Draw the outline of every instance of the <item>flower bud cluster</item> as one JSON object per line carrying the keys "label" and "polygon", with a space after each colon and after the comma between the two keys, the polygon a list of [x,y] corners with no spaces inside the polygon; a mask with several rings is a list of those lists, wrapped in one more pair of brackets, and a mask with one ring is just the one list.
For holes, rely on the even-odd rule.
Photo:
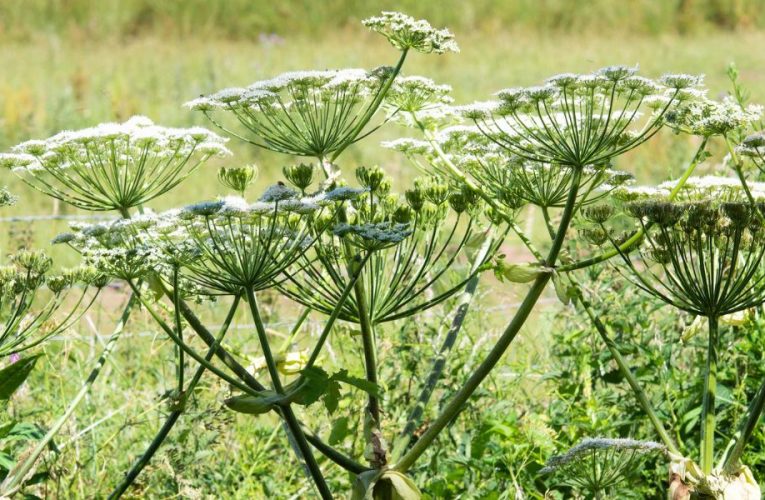
{"label": "flower bud cluster", "polygon": [[403,51],[411,49],[424,53],[430,53],[443,54],[449,52],[459,52],[459,48],[454,39],[454,35],[447,29],[435,29],[425,20],[416,20],[410,16],[397,12],[383,11],[381,15],[362,20],[363,25],[375,32],[382,34],[396,48]]}

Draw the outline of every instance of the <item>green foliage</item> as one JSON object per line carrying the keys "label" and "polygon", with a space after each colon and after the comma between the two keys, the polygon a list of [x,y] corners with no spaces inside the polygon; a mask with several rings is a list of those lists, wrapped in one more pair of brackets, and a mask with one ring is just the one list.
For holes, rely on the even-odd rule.
{"label": "green foliage", "polygon": [[[661,306],[660,302],[624,285],[625,281],[613,270],[606,268],[589,269],[588,291],[599,298],[594,307],[601,319],[613,328],[617,345],[640,384],[646,389],[654,408],[686,456],[697,456],[706,341],[703,335],[691,335],[692,317]],[[551,407],[551,427],[562,430],[561,442],[573,443],[585,436],[629,437],[644,440],[656,440],[657,436],[595,330],[576,309],[566,309],[557,316],[558,328],[553,329],[552,342],[553,348],[549,376],[557,385],[556,396]],[[765,375],[759,354],[753,355],[753,346],[765,340],[765,323],[759,311],[744,321],[723,327],[721,340],[726,360],[718,376],[717,447],[725,447],[747,409],[738,402],[752,400]],[[667,461],[653,457],[627,485],[640,498],[652,498],[665,490],[660,478],[667,475]],[[752,466],[755,477],[763,477],[765,466],[763,450],[765,436],[760,429],[754,437],[743,460]]]}
{"label": "green foliage", "polygon": [[0,370],[0,401],[8,401],[14,393],[26,380],[33,369],[40,355],[32,356],[19,360]]}

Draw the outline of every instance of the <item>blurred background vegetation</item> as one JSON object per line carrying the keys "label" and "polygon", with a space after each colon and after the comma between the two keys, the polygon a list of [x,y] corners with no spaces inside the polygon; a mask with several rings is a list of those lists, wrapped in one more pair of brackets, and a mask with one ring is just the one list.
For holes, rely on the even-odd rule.
{"label": "blurred background vegetation", "polygon": [[[765,11],[762,0],[400,0],[0,0],[0,151],[22,141],[142,113],[163,125],[206,125],[204,118],[181,107],[183,102],[219,88],[244,85],[290,70],[336,67],[368,67],[394,63],[398,55],[381,37],[367,32],[358,21],[382,10],[400,10],[454,31],[462,53],[440,57],[413,54],[405,67],[406,74],[421,74],[452,85],[457,103],[487,99],[500,88],[536,84],[554,73],[590,71],[609,64],[638,64],[648,77],[668,72],[704,73],[713,98],[731,90],[725,69],[735,60],[755,102],[765,102]],[[611,368],[589,326],[549,297],[529,331],[522,334],[496,376],[486,384],[492,392],[481,392],[432,457],[415,472],[432,497],[490,498],[489,492],[513,495],[516,487],[544,489],[535,472],[548,456],[587,435],[653,437],[619,382],[601,382],[597,377]],[[95,492],[106,493],[153,434],[164,412],[164,394],[173,386],[172,347],[145,316],[136,315],[127,342],[107,366],[107,373],[61,437],[59,460],[50,467],[52,479],[40,491],[52,498],[92,498]],[[170,497],[283,498],[306,493],[301,473],[279,454],[272,422],[232,416],[219,408],[223,386],[210,381],[199,394],[200,402],[144,476],[138,494]],[[78,387],[124,299],[124,294],[111,291],[101,305],[90,312],[85,326],[44,348],[48,354],[14,411],[44,426],[52,421]],[[428,363],[412,355],[430,344],[431,328],[440,328],[449,308],[429,314],[420,325],[393,326],[386,339],[383,360],[393,384],[420,379]],[[488,276],[481,288],[494,309],[475,311],[446,391],[456,389],[496,333],[495,323],[507,321],[515,297],[505,286],[499,294]],[[618,164],[642,181],[660,181],[677,175],[695,147],[694,140],[664,131]],[[400,157],[379,148],[379,141],[411,132],[389,125],[344,155],[346,173],[360,163],[384,165],[400,189],[413,174]],[[68,227],[66,221],[31,223],[5,221],[0,226],[2,251],[32,244],[49,249],[48,240]],[[650,302],[636,298],[621,309],[625,331],[681,331],[686,319],[661,313],[654,319]],[[6,171],[0,178],[20,199],[18,206],[5,209],[1,216],[78,214],[28,189]],[[215,166],[207,166],[152,207],[164,208],[215,196],[224,191],[215,180]],[[260,187],[280,175],[282,165],[295,159],[256,150],[232,139],[235,156],[223,164],[257,162],[261,169]],[[658,345],[645,372],[665,373],[671,340]],[[661,492],[662,465],[644,472],[646,480],[636,497],[649,498],[647,491]],[[682,416],[699,403],[678,392],[663,395]],[[71,251],[55,249],[56,263],[68,266],[77,260]],[[242,329],[231,341],[246,351],[250,332]],[[269,319],[279,325],[294,319],[274,308]],[[618,293],[603,304],[604,313],[624,296]],[[525,213],[524,225],[535,225]]]}
{"label": "blurred background vegetation", "polygon": [[655,35],[669,32],[682,34],[704,32],[710,29],[734,30],[759,28],[765,26],[765,13],[759,0],[635,0],[618,2],[610,0],[441,0],[400,0],[395,2],[383,0],[288,0],[279,2],[244,0],[196,0],[174,1],[134,0],[26,0],[4,2],[0,7],[0,28],[5,38],[28,40],[51,34],[89,40],[122,40],[150,34],[169,38],[186,37],[210,37],[234,40],[253,40],[261,33],[274,33],[284,36],[300,33],[320,36],[328,31],[356,29],[357,21],[378,10],[400,10],[417,17],[426,17],[435,24],[446,25],[461,33],[478,31],[488,33],[522,30],[548,35],[552,33],[583,33],[594,31],[599,33]]}

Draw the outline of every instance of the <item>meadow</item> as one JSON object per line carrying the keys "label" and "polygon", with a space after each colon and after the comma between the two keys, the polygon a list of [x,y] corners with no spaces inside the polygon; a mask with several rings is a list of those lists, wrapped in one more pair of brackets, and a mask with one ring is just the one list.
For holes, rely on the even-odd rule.
{"label": "meadow", "polygon": [[[182,2],[104,1],[97,10],[89,3],[32,1],[0,3],[0,151],[23,141],[140,114],[166,126],[208,125],[202,116],[182,107],[185,101],[221,88],[245,85],[289,70],[360,67],[395,63],[394,53],[374,34],[358,28],[355,18],[375,14],[385,2],[327,2],[323,9],[310,2],[287,2],[288,8],[269,2]],[[765,17],[754,2],[718,2],[717,10],[670,10],[668,2],[641,1],[635,15],[628,6],[599,0],[573,14],[561,0],[536,11],[535,2],[479,2],[447,2],[451,8],[436,7],[433,2],[400,2],[396,7],[453,29],[462,51],[437,58],[414,53],[407,64],[417,73],[454,87],[452,95],[460,105],[487,98],[499,88],[535,85],[555,73],[591,71],[612,64],[639,65],[641,74],[657,77],[665,72],[703,74],[712,98],[731,91],[727,70],[734,61],[753,102],[765,102]],[[572,373],[584,379],[593,375],[584,367],[598,352],[582,323],[547,290],[531,321],[488,382],[502,402],[488,421],[483,412],[491,404],[484,392],[459,418],[444,447],[458,452],[460,459],[443,460],[443,477],[434,477],[430,497],[480,498],[483,494],[471,486],[496,474],[505,478],[496,488],[508,488],[495,498],[519,498],[511,486],[530,483],[522,464],[541,461],[582,429],[605,433],[617,426],[646,433],[642,423],[605,424],[618,403],[574,391],[591,405],[578,421],[565,422],[551,415],[562,412],[557,383]],[[47,471],[30,491],[42,498],[100,498],[107,494],[161,425],[167,397],[175,382],[173,345],[142,309],[130,320],[123,340],[90,393],[52,445]],[[129,494],[139,498],[307,498],[311,492],[301,469],[282,452],[286,443],[276,417],[253,419],[227,411],[220,402],[230,392],[226,384],[211,377],[201,383],[194,404]],[[35,435],[57,416],[81,384],[127,298],[129,289],[109,287],[76,327],[43,345],[37,368],[9,411],[40,426]],[[25,216],[93,216],[35,192],[7,171],[1,180],[20,200],[0,214],[2,256],[29,245],[49,250],[57,266],[71,266],[79,259],[72,250],[48,245],[53,236],[68,229],[68,220],[26,221]],[[490,347],[523,295],[487,275],[478,288],[481,305],[466,323],[465,357],[447,380],[451,390]],[[277,180],[290,158],[231,140],[232,157],[207,163],[181,186],[149,205],[158,210],[214,197],[226,191],[215,179],[217,167],[255,163],[259,169],[259,187]],[[632,172],[641,183],[678,177],[698,144],[698,139],[664,130],[646,145],[619,158],[616,166]],[[382,165],[402,187],[418,174],[400,155],[380,147],[378,142],[412,133],[391,123],[345,153],[345,165]],[[454,306],[451,302],[426,314],[421,326],[405,321],[392,327],[381,350],[418,374],[422,368],[403,341],[407,327],[425,345],[429,334],[445,329],[441,316]],[[286,300],[273,295],[265,299],[269,331],[284,337],[295,318],[282,314]],[[236,315],[229,347],[246,357],[253,334],[247,314]],[[492,428],[485,451],[473,452],[464,427]],[[538,239],[546,234],[543,223],[528,212],[521,215],[519,223]],[[652,323],[664,321],[653,306],[629,296]],[[591,350],[587,356],[560,351],[579,342]],[[213,303],[202,307],[204,319],[216,317],[221,307]],[[520,245],[502,248],[507,255],[526,256]],[[438,489],[440,482],[469,485],[461,489]],[[307,329],[316,334],[321,324],[311,315]],[[348,483],[342,472],[332,473],[333,484]],[[703,164],[697,174],[713,171],[715,164]],[[343,358],[343,346],[338,342],[332,355]],[[719,156],[725,151],[716,143],[710,150]],[[604,12],[596,22],[588,10]],[[524,448],[527,437],[534,443],[533,450]],[[552,325],[568,330],[551,334]],[[750,464],[762,472],[765,463]],[[526,411],[537,416],[523,421]],[[394,361],[385,370],[396,371]]]}

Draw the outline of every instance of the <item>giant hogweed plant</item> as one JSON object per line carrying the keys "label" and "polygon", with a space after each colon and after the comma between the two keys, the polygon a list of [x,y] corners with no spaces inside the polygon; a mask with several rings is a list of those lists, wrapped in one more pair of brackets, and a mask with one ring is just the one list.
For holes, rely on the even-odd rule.
{"label": "giant hogweed plant", "polygon": [[[762,137],[740,135],[757,113],[738,100],[717,103],[706,98],[698,76],[668,74],[656,80],[637,75],[636,67],[612,66],[587,74],[556,75],[537,87],[499,90],[496,101],[451,107],[448,88],[421,77],[400,76],[409,51],[440,54],[458,51],[451,33],[401,14],[386,12],[363,23],[386,38],[401,53],[394,68],[292,72],[242,88],[225,89],[186,103],[226,133],[257,147],[317,161],[283,168],[286,181],[268,188],[259,198],[228,197],[154,215],[142,205],[170,190],[210,157],[227,153],[222,138],[204,129],[165,129],[140,118],[21,144],[0,160],[41,192],[88,210],[116,210],[124,218],[109,224],[78,227],[56,240],[72,247],[98,272],[126,282],[133,292],[115,332],[84,387],[42,443],[7,476],[1,488],[6,495],[18,491],[45,447],[95,379],[136,303],[144,307],[176,345],[177,386],[165,424],[110,496],[115,499],[125,493],[173,429],[205,371],[228,383],[234,393],[225,402],[231,410],[256,416],[271,413],[281,420],[293,451],[322,498],[334,497],[317,454],[353,475],[352,498],[417,498],[421,493],[406,473],[427,453],[508,350],[551,280],[560,299],[581,305],[597,327],[676,464],[682,487],[705,494],[722,495],[708,486],[748,475],[738,459],[763,405],[757,402],[725,460],[724,474],[710,467],[714,428],[715,345],[710,341],[704,409],[701,466],[678,454],[587,301],[571,272],[620,256],[635,284],[682,310],[709,318],[711,340],[721,316],[761,304],[761,218],[757,186],[746,183],[747,161],[761,166]],[[385,323],[416,316],[458,294],[462,302],[402,429],[386,420],[377,346]],[[531,284],[514,316],[465,381],[419,432],[442,375],[480,272],[489,267],[505,282]],[[703,138],[680,179],[661,191],[661,201],[639,189],[626,210],[640,221],[634,231],[617,238],[607,226],[617,192],[623,193],[632,176],[613,168],[620,156],[638,147],[666,126]],[[391,120],[419,130],[419,136],[386,144],[403,152],[425,174],[401,195],[391,194],[392,184],[381,168],[356,167],[354,188],[339,158],[346,149]],[[319,401],[332,414],[344,389],[363,393],[363,452],[337,450],[300,419]],[[725,181],[729,197],[704,208],[687,185],[711,138],[723,138],[739,181]],[[262,296],[274,290],[304,306],[285,350],[265,328]],[[620,450],[657,449],[658,445],[601,446],[606,439],[590,450],[598,475],[571,478],[571,484],[615,484],[630,462],[619,461]],[[235,314],[242,307],[254,322],[261,369],[246,368],[244,358],[228,349],[224,340]],[[351,374],[357,365],[350,360],[334,371],[324,356],[330,335],[347,335],[337,320],[359,326],[359,336],[340,340],[355,347],[364,376]],[[219,332],[213,334],[195,312],[195,303],[214,298],[229,304]],[[536,261],[509,264],[496,251],[512,231]],[[219,171],[220,181],[243,196],[254,177],[252,168],[232,168]],[[542,212],[547,244],[523,233],[517,221],[532,209]],[[312,310],[326,316],[317,339],[301,336],[300,324]],[[581,239],[570,238],[572,223],[582,218]],[[571,240],[588,243],[581,252],[570,245]],[[611,241],[613,248],[600,251],[598,245]]]}

